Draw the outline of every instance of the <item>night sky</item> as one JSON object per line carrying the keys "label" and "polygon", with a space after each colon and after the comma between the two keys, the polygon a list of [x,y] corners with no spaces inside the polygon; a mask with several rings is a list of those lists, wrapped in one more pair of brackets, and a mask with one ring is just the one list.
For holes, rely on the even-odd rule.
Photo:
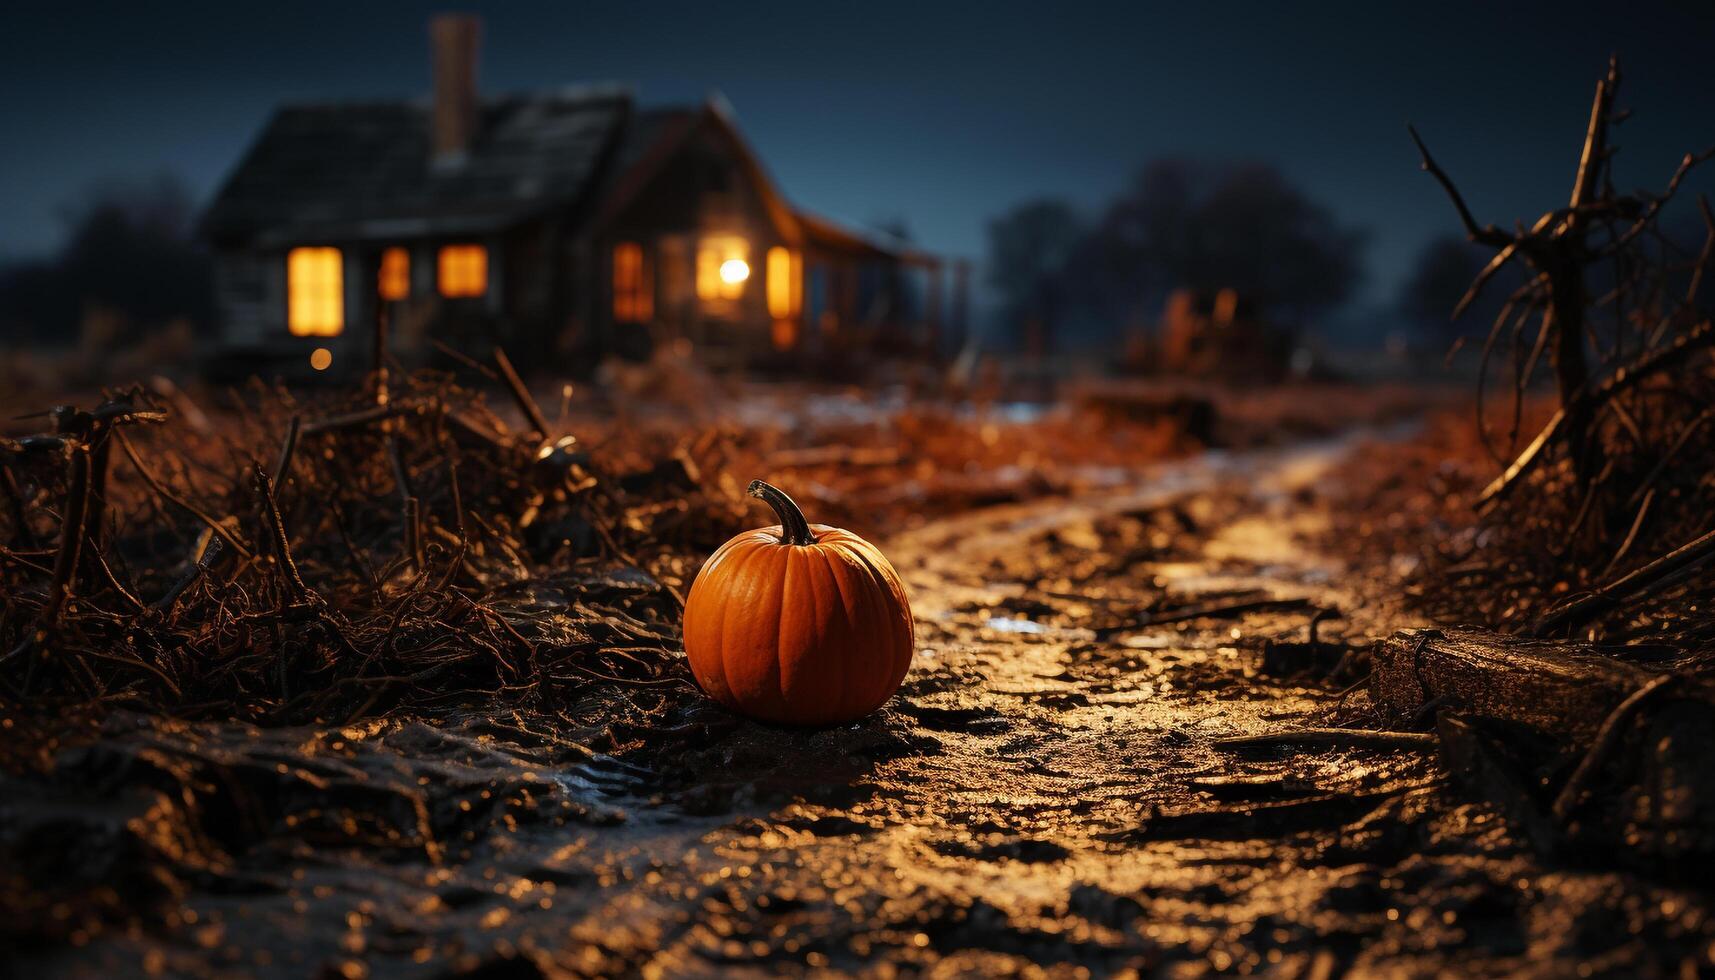
{"label": "night sky", "polygon": [[[1564,203],[1592,87],[1611,51],[1620,53],[1627,74],[1620,102],[1636,112],[1621,132],[1620,185],[1658,188],[1684,151],[1715,144],[1715,4],[1325,4],[1310,12],[1290,3],[1132,4],[868,2],[794,5],[727,1],[464,5],[484,16],[481,85],[488,94],[592,81],[625,81],[649,104],[699,99],[720,90],[788,195],[803,206],[858,224],[902,215],[926,247],[980,259],[986,219],[1031,196],[1060,195],[1091,209],[1117,190],[1141,161],[1160,155],[1272,160],[1345,220],[1370,230],[1368,302],[1390,298],[1424,240],[1455,228],[1450,208],[1417,163],[1403,124],[1414,120],[1483,219],[1506,223]],[[278,103],[426,96],[430,79],[425,19],[445,4],[289,2],[251,5],[13,5],[0,38],[0,256],[48,253],[62,235],[61,208],[101,181],[175,173],[206,200]]]}

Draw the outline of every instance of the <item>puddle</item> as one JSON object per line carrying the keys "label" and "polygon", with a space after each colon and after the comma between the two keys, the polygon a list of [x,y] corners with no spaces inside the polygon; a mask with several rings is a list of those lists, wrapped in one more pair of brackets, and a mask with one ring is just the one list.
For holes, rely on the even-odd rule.
{"label": "puddle", "polygon": [[1026,619],[991,617],[984,622],[985,628],[1005,633],[1013,633],[1046,635],[1049,631],[1048,627]]}

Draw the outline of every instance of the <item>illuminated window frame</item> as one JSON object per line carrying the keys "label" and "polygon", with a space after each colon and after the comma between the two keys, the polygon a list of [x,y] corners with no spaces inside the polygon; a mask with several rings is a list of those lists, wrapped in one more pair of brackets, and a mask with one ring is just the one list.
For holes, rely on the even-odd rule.
{"label": "illuminated window frame", "polygon": [[478,244],[453,244],[444,246],[438,251],[437,275],[439,294],[446,298],[472,298],[485,296],[487,290],[488,256],[486,247]]}
{"label": "illuminated window frame", "polygon": [[613,318],[618,323],[647,323],[653,318],[653,298],[648,265],[642,246],[634,242],[622,242],[615,245],[613,253]]}
{"label": "illuminated window frame", "polygon": [[767,305],[770,316],[779,320],[797,317],[802,309],[802,280],[801,257],[793,250],[779,245],[769,249],[766,256],[766,293]]}
{"label": "illuminated window frame", "polygon": [[287,256],[287,327],[292,336],[311,337],[333,337],[342,333],[344,326],[343,260],[342,252],[336,247],[316,246],[290,249]]}
{"label": "illuminated window frame", "polygon": [[386,248],[382,254],[378,271],[377,290],[381,299],[388,301],[397,301],[407,299],[410,294],[410,277],[411,267],[409,251],[403,247],[395,246]]}
{"label": "illuminated window frame", "polygon": [[698,244],[695,281],[698,298],[706,302],[731,302],[742,298],[749,276],[735,281],[729,281],[721,276],[721,269],[727,262],[737,261],[749,266],[749,244],[743,237],[730,235],[705,236]]}

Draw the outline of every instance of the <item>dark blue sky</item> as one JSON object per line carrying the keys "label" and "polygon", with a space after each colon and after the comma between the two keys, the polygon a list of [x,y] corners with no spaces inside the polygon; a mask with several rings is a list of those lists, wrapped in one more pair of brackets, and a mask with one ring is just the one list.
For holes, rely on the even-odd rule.
{"label": "dark blue sky", "polygon": [[[1417,164],[1403,125],[1414,120],[1484,219],[1507,223],[1563,203],[1592,87],[1610,51],[1620,52],[1627,75],[1621,101],[1637,111],[1620,135],[1622,186],[1659,187],[1684,151],[1715,143],[1715,3],[1262,3],[1152,4],[863,2],[819,5],[709,0],[693,3],[464,4],[484,17],[481,86],[491,92],[604,80],[631,83],[646,102],[683,101],[721,90],[786,192],[802,205],[857,223],[902,214],[927,247],[981,258],[985,220],[1026,197],[1057,194],[1092,209],[1119,188],[1142,160],[1161,155],[1272,160],[1346,221],[1371,230],[1369,300],[1389,297],[1425,239],[1455,228],[1446,202]],[[447,4],[346,3],[14,5],[0,38],[0,255],[42,254],[59,241],[61,207],[104,179],[176,173],[206,197],[280,102],[418,96],[428,91],[427,15]]]}

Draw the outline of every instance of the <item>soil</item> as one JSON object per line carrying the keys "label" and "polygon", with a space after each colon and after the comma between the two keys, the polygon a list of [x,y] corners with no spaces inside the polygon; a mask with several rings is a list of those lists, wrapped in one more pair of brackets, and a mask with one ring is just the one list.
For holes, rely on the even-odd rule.
{"label": "soil", "polygon": [[[35,978],[94,974],[412,976],[899,974],[950,976],[1268,973],[1275,975],[1687,975],[1715,967],[1711,895],[1609,868],[1545,862],[1490,807],[1451,788],[1430,744],[1223,742],[1314,727],[1374,727],[1353,661],[1376,639],[1415,623],[1383,575],[1360,575],[1311,544],[1332,524],[1326,494],[1359,442],[1347,439],[1161,464],[1122,487],[969,510],[878,541],[906,578],[919,628],[918,654],[901,694],[863,723],[818,731],[766,727],[729,716],[695,692],[682,665],[662,684],[594,683],[550,711],[498,713],[477,704],[332,728],[262,728],[115,714],[97,742],[62,753],[49,775],[0,811],[15,868],[1,872],[8,888],[51,886],[11,930],[10,971]],[[664,707],[672,724],[629,724]]]}

